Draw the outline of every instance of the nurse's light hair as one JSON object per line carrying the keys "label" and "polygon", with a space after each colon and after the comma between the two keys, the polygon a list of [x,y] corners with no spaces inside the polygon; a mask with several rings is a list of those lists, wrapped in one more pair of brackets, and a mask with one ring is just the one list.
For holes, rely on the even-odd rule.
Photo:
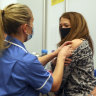
{"label": "nurse's light hair", "polygon": [[6,49],[5,48],[4,41],[5,37],[4,39],[4,33],[7,33],[8,35],[13,34],[17,34],[18,33],[18,29],[21,25],[25,24],[29,24],[30,23],[30,19],[34,17],[32,17],[32,12],[31,11],[26,5],[20,4],[12,4],[8,5],[5,9],[4,7],[4,10],[0,10],[0,50]]}

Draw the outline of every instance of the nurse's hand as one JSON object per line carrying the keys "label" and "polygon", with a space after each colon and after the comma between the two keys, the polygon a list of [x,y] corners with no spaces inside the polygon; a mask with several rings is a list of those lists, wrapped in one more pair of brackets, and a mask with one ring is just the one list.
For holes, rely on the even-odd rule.
{"label": "nurse's hand", "polygon": [[55,56],[57,56],[60,51],[64,46],[71,45],[72,43],[72,41],[68,41],[66,42],[60,46],[57,50],[54,51]]}
{"label": "nurse's hand", "polygon": [[67,57],[68,57],[72,55],[73,50],[71,45],[65,45],[67,46],[63,46],[63,48],[59,51],[58,56],[59,57],[64,57],[64,61],[66,56]]}
{"label": "nurse's hand", "polygon": [[[63,45],[60,46],[56,51],[53,52],[44,56],[46,56],[38,57],[38,59],[41,62],[42,65],[44,65],[48,63],[50,61],[59,54],[58,53],[60,53],[60,50],[62,49],[62,51],[64,51],[63,53],[67,56],[68,56],[67,48],[68,48],[68,50],[69,50],[69,47],[67,45],[71,44],[72,42],[71,41],[65,42]],[[64,46],[65,48],[63,48]],[[71,45],[70,45],[71,46]],[[62,48],[63,48],[63,49]],[[65,50],[65,51],[64,50]],[[70,51],[69,51],[70,52]],[[65,52],[65,53],[64,52]],[[67,53],[66,53],[67,52]]]}

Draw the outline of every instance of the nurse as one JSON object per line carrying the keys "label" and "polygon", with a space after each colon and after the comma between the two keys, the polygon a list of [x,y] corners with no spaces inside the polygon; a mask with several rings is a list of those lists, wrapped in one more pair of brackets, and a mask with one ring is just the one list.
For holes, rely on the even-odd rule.
{"label": "nurse", "polygon": [[[50,91],[56,91],[59,89],[62,79],[65,58],[71,55],[72,49],[70,43],[71,45],[71,42],[67,42],[60,47],[55,51],[54,52],[42,57],[37,58],[37,57],[29,53],[26,49],[23,43],[27,41],[32,38],[33,30],[33,23],[34,19],[31,11],[26,5],[18,4],[12,4],[8,6],[3,10],[0,10],[0,96],[39,96],[39,93],[47,93]],[[44,65],[55,57],[57,56],[57,62],[56,67],[52,75],[44,69],[43,65]],[[4,33],[5,31],[7,35],[6,39],[5,40]]]}

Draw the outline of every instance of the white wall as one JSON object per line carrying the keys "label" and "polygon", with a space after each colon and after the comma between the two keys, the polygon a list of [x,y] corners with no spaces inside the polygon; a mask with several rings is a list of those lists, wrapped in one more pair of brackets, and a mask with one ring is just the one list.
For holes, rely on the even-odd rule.
{"label": "white wall", "polygon": [[30,6],[30,8],[32,11],[34,18],[34,33],[32,39],[25,43],[24,43],[28,51],[32,53],[32,52],[36,52],[40,54],[43,46],[43,42],[42,44],[43,38],[42,34],[43,28],[43,11],[44,3],[43,5],[44,0],[0,0],[0,9],[2,9],[6,6],[13,3],[19,3],[26,4],[29,8]]}
{"label": "white wall", "polygon": [[56,5],[52,6],[51,5],[51,0],[47,0],[47,29],[46,30],[47,34],[46,32],[47,37],[46,40],[47,38],[46,43],[46,47],[49,53],[52,51],[50,50],[53,50],[57,48],[56,45],[60,40],[59,31],[59,19],[61,15],[61,14],[65,12],[65,2],[62,2]]}
{"label": "white wall", "polygon": [[96,15],[96,0],[66,0],[67,4],[67,11],[73,11],[80,12],[82,15],[83,13],[83,15],[85,18],[88,24],[89,29],[91,37],[92,37],[94,46],[95,54],[94,55],[94,59],[95,69],[96,67],[96,42],[95,44],[96,40],[96,19],[95,21]]}
{"label": "white wall", "polygon": [[41,52],[42,46],[42,42],[43,38],[42,35],[43,21],[43,0],[18,0],[18,3],[27,4],[25,5],[29,6],[32,11],[34,18],[34,33],[32,39],[25,43],[25,45],[28,51],[32,53],[32,52],[36,52],[40,54]]}
{"label": "white wall", "polygon": [[17,3],[17,0],[0,0],[0,9],[2,9],[8,5],[12,3]]}

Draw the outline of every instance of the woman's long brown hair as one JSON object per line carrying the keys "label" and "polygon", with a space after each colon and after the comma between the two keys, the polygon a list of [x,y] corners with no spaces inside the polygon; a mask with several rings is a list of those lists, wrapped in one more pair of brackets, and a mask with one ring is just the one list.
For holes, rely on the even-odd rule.
{"label": "woman's long brown hair", "polygon": [[[60,18],[59,22],[61,19],[61,18],[65,18],[70,20],[71,25],[71,29],[69,33],[65,38],[61,38],[61,40],[58,44],[58,46],[62,45],[65,41],[70,41],[74,39],[78,39],[82,38],[88,40],[89,44],[89,45],[94,53],[93,48],[93,46],[91,37],[90,36],[88,27],[86,21],[83,16],[79,13],[75,12],[67,12],[63,14]],[[60,28],[59,26],[59,30],[60,32]],[[61,37],[61,34],[60,35]]]}

